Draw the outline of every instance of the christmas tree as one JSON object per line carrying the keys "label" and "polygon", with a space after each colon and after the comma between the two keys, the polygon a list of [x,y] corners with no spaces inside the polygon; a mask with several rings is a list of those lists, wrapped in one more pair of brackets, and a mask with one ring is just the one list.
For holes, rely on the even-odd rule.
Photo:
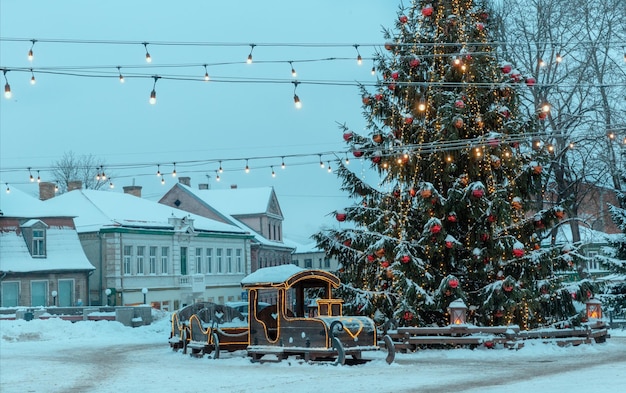
{"label": "christmas tree", "polygon": [[519,90],[533,88],[534,80],[525,78],[512,64],[499,61],[491,33],[493,21],[486,4],[468,0],[417,0],[407,8],[400,7],[395,27],[384,31],[386,43],[374,57],[379,79],[375,88],[362,86],[362,107],[367,129],[362,135],[343,125],[343,137],[353,155],[369,163],[377,175],[378,184],[370,184],[339,160],[337,173],[343,181],[342,188],[356,200],[353,205],[335,213],[341,229],[326,229],[314,235],[318,245],[341,262],[339,273],[347,311],[372,316],[379,322],[391,320],[400,325],[448,324],[447,306],[454,300],[462,299],[469,308],[468,322],[483,325],[517,324],[524,329],[573,319],[576,314],[572,299],[578,291],[564,287],[555,272],[571,269],[572,261],[568,255],[540,244],[563,213],[559,207],[533,208],[542,196],[542,170],[550,153],[532,140],[539,116],[524,117],[520,109]]}
{"label": "christmas tree", "polygon": [[[619,313],[626,309],[626,211],[623,206],[626,206],[626,195],[623,191],[619,190],[617,194],[619,203],[619,207],[611,205],[609,208],[611,213],[612,220],[623,233],[609,237],[609,245],[604,252],[596,257],[604,267],[614,274],[614,279],[605,285],[604,292],[600,297],[605,308],[615,313]],[[622,177],[622,181],[626,180]]]}

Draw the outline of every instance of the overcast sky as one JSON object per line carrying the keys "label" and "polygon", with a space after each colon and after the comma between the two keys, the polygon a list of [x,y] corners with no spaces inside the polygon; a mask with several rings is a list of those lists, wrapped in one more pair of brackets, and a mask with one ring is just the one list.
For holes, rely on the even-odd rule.
{"label": "overcast sky", "polygon": [[[166,174],[164,187],[155,175],[158,163],[162,173],[170,174],[175,161],[178,175],[191,177],[193,187],[208,181],[212,188],[274,186],[284,213],[284,236],[303,243],[321,225],[340,225],[327,213],[351,203],[339,189],[340,179],[320,167],[318,153],[346,150],[338,123],[345,123],[359,133],[364,127],[359,90],[354,86],[308,83],[313,81],[374,82],[371,72],[374,48],[366,44],[383,44],[382,27],[394,25],[398,3],[382,0],[319,0],[308,2],[278,1],[206,1],[184,2],[154,1],[0,1],[0,37],[28,39],[22,42],[0,41],[0,68],[7,69],[6,78],[11,85],[12,99],[0,99],[0,180],[35,195],[37,187],[28,181],[28,169],[46,181],[55,181],[45,169],[69,150],[78,155],[91,154],[102,160],[108,173],[114,173],[115,192],[122,192],[123,185],[142,185],[144,197],[157,200],[176,180]],[[38,68],[81,66],[76,75],[91,72],[98,78],[40,73]],[[155,82],[151,75],[176,75],[189,80],[157,79],[157,105],[149,105],[148,98]],[[149,42],[202,42],[239,44],[220,46],[153,45]],[[291,64],[297,71],[297,92],[304,106],[300,110],[294,109]],[[138,44],[54,43],[44,39],[131,42]],[[266,44],[348,44],[335,47],[262,46]],[[366,167],[351,156],[353,169],[359,174]],[[217,160],[223,160],[221,182],[216,182]],[[152,61],[148,66],[142,41],[147,42]],[[254,43],[253,64],[245,64],[251,47]],[[204,63],[212,79],[203,83]],[[126,77],[124,84],[119,83],[117,65]],[[356,64],[357,51],[365,58],[362,67]],[[244,174],[245,158],[249,158],[250,173]],[[322,155],[325,166],[333,159],[332,155]],[[32,45],[34,57],[31,63],[26,56]],[[87,72],[83,66],[106,66]],[[37,83],[30,85],[32,67]],[[163,65],[195,65],[191,67],[163,67]],[[338,58],[332,61],[301,61]],[[277,157],[260,161],[254,157]],[[280,83],[263,83],[272,78]],[[277,177],[271,178],[272,164]],[[282,156],[287,167],[281,170]]]}

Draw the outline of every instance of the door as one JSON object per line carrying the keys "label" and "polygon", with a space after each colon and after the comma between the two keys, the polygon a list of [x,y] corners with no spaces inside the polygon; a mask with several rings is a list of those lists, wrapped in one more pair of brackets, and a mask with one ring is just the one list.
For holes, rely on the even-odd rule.
{"label": "door", "polygon": [[58,306],[62,307],[66,307],[73,306],[73,301],[74,295],[73,297],[74,280],[58,280]]}
{"label": "door", "polygon": [[19,292],[19,282],[2,282],[1,289],[2,290],[1,295],[1,307],[14,307],[18,306]]}
{"label": "door", "polygon": [[31,281],[31,307],[43,306],[47,306],[46,301],[47,289],[48,285],[47,281]]}

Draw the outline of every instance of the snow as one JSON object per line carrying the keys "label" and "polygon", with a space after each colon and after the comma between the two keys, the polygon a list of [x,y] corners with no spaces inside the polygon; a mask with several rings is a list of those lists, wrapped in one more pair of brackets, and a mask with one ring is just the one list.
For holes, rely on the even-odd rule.
{"label": "snow", "polygon": [[394,363],[388,366],[384,361],[385,353],[381,351],[363,354],[372,361],[358,366],[334,366],[327,364],[308,364],[291,358],[279,363],[252,363],[243,351],[220,353],[220,359],[194,358],[171,350],[168,344],[171,315],[154,311],[156,321],[150,325],[133,328],[111,321],[81,321],[73,323],[54,318],[47,320],[0,320],[0,389],[3,393],[24,392],[108,392],[138,390],[181,393],[202,391],[221,392],[311,392],[334,391],[365,392],[451,392],[489,393],[538,391],[601,393],[622,391],[626,378],[626,331],[613,329],[607,343],[565,347],[528,343],[521,350],[486,349],[422,350],[409,354],[398,354]]}
{"label": "snow", "polygon": [[304,269],[292,264],[275,266],[263,268],[259,269],[245,277],[241,282],[242,285],[247,284],[272,283],[283,283],[290,277],[304,270]]}

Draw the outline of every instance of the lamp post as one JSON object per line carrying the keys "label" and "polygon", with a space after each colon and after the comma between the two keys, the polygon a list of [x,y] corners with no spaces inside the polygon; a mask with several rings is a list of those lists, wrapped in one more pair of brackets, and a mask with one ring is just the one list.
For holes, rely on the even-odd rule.
{"label": "lamp post", "polygon": [[107,299],[107,306],[109,306],[109,300],[111,293],[112,292],[110,288],[106,288],[105,292]]}
{"label": "lamp post", "polygon": [[144,287],[141,291],[143,295],[143,303],[146,304],[147,304],[146,299],[147,296],[146,296],[148,292],[148,289]]}
{"label": "lamp post", "polygon": [[56,306],[56,299],[58,294],[56,290],[53,290],[51,293],[51,294],[53,298],[53,305]]}

